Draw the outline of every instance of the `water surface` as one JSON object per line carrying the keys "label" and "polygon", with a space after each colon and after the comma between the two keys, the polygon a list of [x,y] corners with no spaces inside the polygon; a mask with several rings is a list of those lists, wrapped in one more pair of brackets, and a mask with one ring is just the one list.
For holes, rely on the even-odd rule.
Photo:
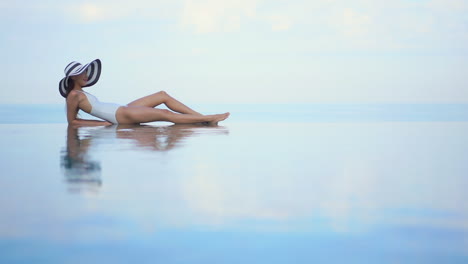
{"label": "water surface", "polygon": [[468,212],[466,187],[468,183],[468,122],[463,120],[466,113],[455,106],[451,116],[448,110],[415,112],[409,108],[396,114],[355,106],[355,112],[327,111],[323,108],[307,108],[294,112],[316,113],[306,121],[273,117],[282,111],[264,112],[241,108],[233,113],[233,118],[216,127],[160,123],[138,126],[86,127],[74,129],[61,122],[44,123],[0,124],[0,163],[2,170],[0,178],[0,263],[126,263],[130,262],[155,263],[466,263],[468,259]]}

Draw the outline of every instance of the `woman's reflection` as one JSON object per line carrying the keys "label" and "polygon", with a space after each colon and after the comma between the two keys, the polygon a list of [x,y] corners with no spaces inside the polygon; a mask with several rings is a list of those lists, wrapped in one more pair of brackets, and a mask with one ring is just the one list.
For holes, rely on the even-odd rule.
{"label": "woman's reflection", "polygon": [[96,192],[101,185],[101,167],[99,161],[93,160],[88,153],[92,141],[91,137],[80,138],[78,129],[68,125],[67,132],[67,143],[65,151],[62,152],[61,167],[67,183],[71,192],[78,192],[83,191]]}
{"label": "woman's reflection", "polygon": [[163,127],[157,127],[145,125],[118,125],[116,128],[116,137],[120,139],[129,139],[134,146],[155,151],[168,151],[176,147],[181,146],[184,138],[188,138],[194,134],[193,128],[201,127],[196,125],[180,125],[165,126]]}
{"label": "woman's reflection", "polygon": [[71,192],[98,192],[102,182],[100,161],[93,158],[89,150],[97,145],[111,142],[116,143],[111,139],[119,139],[116,144],[124,142],[131,142],[132,147],[153,151],[169,151],[174,148],[181,146],[185,139],[198,133],[198,132],[205,133],[227,134],[229,132],[222,126],[208,127],[201,124],[196,124],[182,125],[181,124],[169,126],[131,125],[120,125],[104,127],[76,127],[68,126],[67,131],[67,145],[61,156],[61,167],[67,183]]}

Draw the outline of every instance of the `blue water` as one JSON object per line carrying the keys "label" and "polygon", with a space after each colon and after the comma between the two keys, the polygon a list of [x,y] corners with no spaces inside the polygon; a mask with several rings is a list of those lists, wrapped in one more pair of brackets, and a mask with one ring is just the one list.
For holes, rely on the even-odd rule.
{"label": "blue water", "polygon": [[231,111],[233,116],[216,127],[193,125],[174,126],[167,123],[152,123],[148,125],[70,128],[66,125],[64,107],[60,105],[0,106],[0,251],[0,263],[339,263],[468,263],[468,177],[468,113],[466,105],[319,105],[213,105],[197,107],[203,112]]}
{"label": "blue water", "polygon": [[[468,121],[468,104],[232,104],[218,105],[213,104],[209,105],[195,105],[193,107],[201,112],[209,114],[230,111],[232,114],[229,121],[238,122],[362,122],[417,121],[421,122],[434,121]],[[7,124],[36,123],[66,123],[65,105],[18,105],[0,105],[0,123]],[[80,112],[83,118],[93,118],[83,112]]]}

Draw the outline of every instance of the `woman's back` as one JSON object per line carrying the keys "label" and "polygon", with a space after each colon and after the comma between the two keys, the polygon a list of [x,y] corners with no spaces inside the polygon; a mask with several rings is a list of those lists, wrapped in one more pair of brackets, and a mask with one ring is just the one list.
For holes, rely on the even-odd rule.
{"label": "woman's back", "polygon": [[[84,91],[77,91],[85,95],[90,107],[91,108],[85,107],[83,107],[82,110],[94,116],[105,120],[110,122],[114,124],[117,124],[116,113],[117,109],[122,106],[121,105],[113,103],[108,103],[99,101],[95,96],[91,94]],[[84,103],[82,104],[86,106],[89,105],[85,103]],[[88,109],[83,109],[86,108]]]}

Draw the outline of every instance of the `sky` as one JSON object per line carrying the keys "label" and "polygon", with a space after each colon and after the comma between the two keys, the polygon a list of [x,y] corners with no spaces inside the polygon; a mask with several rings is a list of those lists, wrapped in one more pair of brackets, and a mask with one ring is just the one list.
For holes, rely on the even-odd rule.
{"label": "sky", "polygon": [[63,1],[55,0],[33,1],[0,0],[0,48],[3,60],[0,66],[4,81],[0,88],[0,104],[20,103],[33,104],[64,103],[58,92],[58,83],[64,76],[63,69],[71,61],[88,62],[99,57],[104,65],[100,81],[88,90],[103,101],[127,103],[137,98],[162,90],[187,103],[468,103],[468,16],[468,0],[209,0],[132,0]]}

